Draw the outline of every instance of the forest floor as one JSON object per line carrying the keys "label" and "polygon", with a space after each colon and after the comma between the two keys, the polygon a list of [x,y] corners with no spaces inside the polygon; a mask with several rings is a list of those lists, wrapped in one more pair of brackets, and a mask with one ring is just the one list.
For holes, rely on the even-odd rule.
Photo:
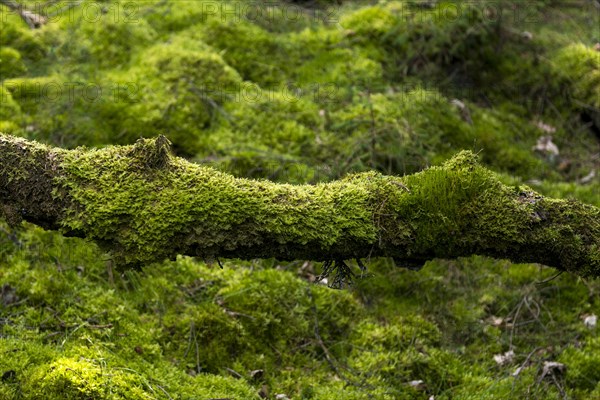
{"label": "forest floor", "polygon": [[[67,148],[129,144],[140,138],[166,134],[178,155],[238,176],[292,183],[314,183],[334,180],[349,173],[373,170],[402,176],[438,164],[465,148],[471,150],[507,184],[526,184],[546,196],[575,199],[600,207],[600,7],[598,0],[466,1],[416,0],[367,2],[315,0],[306,2],[149,0],[131,2],[82,0],[21,2],[31,13],[45,17],[43,25],[33,30],[18,11],[0,4],[0,132]],[[123,272],[93,243],[24,224],[15,230],[0,220],[0,399],[476,399],[600,399],[600,337],[595,323],[600,312],[600,283],[532,264],[518,264],[481,257],[430,261],[418,272],[396,267],[390,259],[370,259],[368,270],[354,285],[338,291],[313,282],[323,266],[310,260],[282,263],[275,260],[223,261],[223,268],[187,256]]]}

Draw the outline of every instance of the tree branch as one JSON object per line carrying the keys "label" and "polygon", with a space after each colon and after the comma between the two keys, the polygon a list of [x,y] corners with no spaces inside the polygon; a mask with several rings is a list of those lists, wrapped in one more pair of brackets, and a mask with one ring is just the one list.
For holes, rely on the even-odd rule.
{"label": "tree branch", "polygon": [[46,23],[46,18],[43,16],[32,12],[26,9],[22,5],[11,0],[0,0],[0,5],[3,5],[19,14],[23,21],[27,23],[30,28],[33,29],[39,28]]}
{"label": "tree branch", "polygon": [[236,178],[208,167],[194,164],[170,155],[170,142],[163,136],[151,140],[142,139],[132,146],[109,147],[98,150],[84,149],[62,150],[0,133],[0,204],[3,217],[13,225],[23,219],[48,229],[58,229],[66,235],[91,238],[112,253],[119,265],[141,265],[183,254],[212,259],[219,257],[249,259],[258,258],[340,260],[380,256],[393,257],[401,266],[416,267],[433,258],[452,258],[477,254],[523,262],[536,262],[584,276],[600,276],[600,209],[576,201],[545,198],[525,186],[512,187],[502,184],[494,174],[478,164],[476,156],[470,152],[461,152],[442,166],[404,177],[385,176],[375,172],[356,174],[331,183],[314,185],[291,185]]}

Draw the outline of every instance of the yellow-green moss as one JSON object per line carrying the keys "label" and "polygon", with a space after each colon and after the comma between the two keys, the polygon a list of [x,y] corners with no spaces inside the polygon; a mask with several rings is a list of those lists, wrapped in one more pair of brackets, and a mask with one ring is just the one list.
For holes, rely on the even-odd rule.
{"label": "yellow-green moss", "polygon": [[21,58],[21,54],[13,48],[9,47],[0,47],[0,80],[20,75],[26,72],[26,68]]}
{"label": "yellow-green moss", "polygon": [[582,43],[578,43],[566,47],[560,51],[558,53],[553,60],[557,74],[568,80],[572,86],[574,99],[577,103],[576,106],[585,108],[588,107],[600,109],[600,75],[600,52]]}
{"label": "yellow-green moss", "polygon": [[[21,112],[19,105],[13,98],[11,92],[2,84],[0,87],[0,120],[11,120],[15,121],[19,116]],[[9,132],[6,130],[2,130],[2,132]]]}

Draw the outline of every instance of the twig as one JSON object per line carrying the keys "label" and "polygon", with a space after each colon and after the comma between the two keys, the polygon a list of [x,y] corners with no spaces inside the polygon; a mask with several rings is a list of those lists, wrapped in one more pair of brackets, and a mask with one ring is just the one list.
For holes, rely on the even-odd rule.
{"label": "twig", "polygon": [[225,370],[231,374],[238,379],[242,379],[244,377],[241,374],[234,370],[230,368],[226,367],[225,366]]}
{"label": "twig", "polygon": [[[354,381],[345,376],[340,370],[336,364],[336,361],[325,344],[320,334],[317,307],[310,285],[306,289],[308,298],[310,299],[311,307],[314,317],[314,331],[316,342],[322,350],[328,363],[338,377],[346,382],[346,384],[362,389],[374,389],[374,386],[366,383],[364,378],[359,382]],[[355,371],[355,375],[361,372]],[[349,369],[348,365],[343,368]]]}
{"label": "twig", "polygon": [[311,308],[313,312],[314,318],[314,334],[317,342],[319,346],[323,351],[326,359],[329,364],[336,374],[342,379],[348,383],[351,383],[340,371],[334,361],[328,349],[325,345],[320,334],[318,317],[316,305],[310,286],[307,289],[307,293],[309,298],[311,302]]}
{"label": "twig", "polygon": [[547,283],[555,279],[564,273],[564,271],[559,271],[558,273],[552,276],[551,277],[541,281],[533,282],[537,285],[542,285]]}

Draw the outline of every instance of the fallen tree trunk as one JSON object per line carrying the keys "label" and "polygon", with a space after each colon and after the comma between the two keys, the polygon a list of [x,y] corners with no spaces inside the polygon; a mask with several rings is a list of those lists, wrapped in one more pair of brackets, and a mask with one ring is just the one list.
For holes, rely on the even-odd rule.
{"label": "fallen tree trunk", "polygon": [[512,187],[502,184],[495,175],[478,164],[476,156],[469,151],[461,152],[442,166],[404,177],[387,176],[374,172],[356,174],[331,183],[312,185],[291,185],[235,178],[230,175],[171,156],[167,138],[142,139],[132,146],[110,147],[98,150],[84,149],[64,150],[5,135],[0,135],[0,201],[3,217],[13,225],[25,220],[48,229],[60,230],[64,235],[90,238],[109,250],[120,265],[141,265],[183,254],[212,259],[218,257],[247,259],[272,257],[283,260],[306,259],[321,261],[356,259],[381,256],[392,257],[402,266],[418,266],[433,258],[452,258],[476,254],[509,259],[516,262],[536,262],[584,276],[600,276],[600,209],[574,201],[545,198],[525,186]]}

